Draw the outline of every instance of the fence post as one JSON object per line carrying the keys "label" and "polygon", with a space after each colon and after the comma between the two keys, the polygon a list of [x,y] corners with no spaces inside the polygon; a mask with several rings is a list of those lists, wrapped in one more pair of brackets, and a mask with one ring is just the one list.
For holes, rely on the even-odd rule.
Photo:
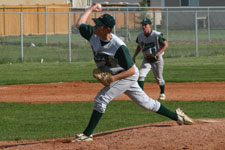
{"label": "fence post", "polygon": [[154,29],[157,30],[156,21],[156,10],[154,8],[153,12],[154,20]]}
{"label": "fence post", "polygon": [[45,40],[46,44],[48,44],[48,40],[47,35],[48,32],[47,29],[48,28],[47,23],[48,23],[47,20],[48,19],[47,16],[48,12],[47,14],[47,5],[45,8]]}
{"label": "fence post", "polygon": [[196,10],[195,13],[195,41],[196,53],[196,57],[200,56],[199,55],[198,48],[198,17],[197,19],[198,15]]}
{"label": "fence post", "polygon": [[128,15],[128,9],[127,7],[126,16],[126,42],[130,41],[129,40],[129,24],[128,21],[129,23],[128,17],[129,13]]}
{"label": "fence post", "polygon": [[21,40],[21,62],[23,62],[24,53],[23,50],[23,12],[20,12],[20,24],[21,30],[20,28]]}
{"label": "fence post", "polygon": [[70,63],[72,59],[71,58],[71,28],[70,17],[70,15],[71,17],[70,12],[68,12],[68,31],[69,45],[69,61]]}
{"label": "fence post", "polygon": [[[116,11],[114,11],[113,14],[114,19],[116,20]],[[113,29],[115,36],[116,34],[116,24]]]}
{"label": "fence post", "polygon": [[211,41],[210,27],[210,18],[209,7],[208,9],[208,40]]}
{"label": "fence post", "polygon": [[166,37],[167,36],[166,40],[169,41],[168,36],[168,20],[169,22],[168,18],[169,14],[168,16],[168,7],[166,10],[166,35],[167,33]]}
{"label": "fence post", "polygon": [[4,11],[3,16],[3,24],[4,34],[2,35],[6,36],[6,21],[5,14],[6,16],[5,12],[5,8],[3,4],[3,13]]}

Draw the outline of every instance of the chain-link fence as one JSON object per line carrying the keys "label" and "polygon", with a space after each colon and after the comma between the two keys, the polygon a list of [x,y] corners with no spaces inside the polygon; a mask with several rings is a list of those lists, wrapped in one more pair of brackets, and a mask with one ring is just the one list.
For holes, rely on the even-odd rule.
{"label": "chain-link fence", "polygon": [[[103,12],[93,12],[86,23],[94,25],[92,18],[98,17],[104,13],[108,13],[115,17],[116,23],[113,32],[115,34],[125,41],[132,55],[136,48],[136,38],[138,34],[142,30],[140,22],[143,18],[148,17],[153,21],[152,28],[163,33],[169,44],[169,46],[165,53],[164,57],[176,57],[205,56],[221,54],[225,55],[225,8],[211,8],[207,7],[195,8],[135,8],[104,8]],[[0,63],[27,62],[47,61],[52,62],[67,61],[71,62],[80,61],[87,61],[92,60],[92,54],[89,44],[80,36],[79,31],[74,27],[77,21],[84,10],[72,8],[69,12],[53,12],[49,11],[43,12],[16,12],[12,13],[8,12],[0,12],[0,53]],[[56,8],[47,8],[50,9],[58,9]]]}

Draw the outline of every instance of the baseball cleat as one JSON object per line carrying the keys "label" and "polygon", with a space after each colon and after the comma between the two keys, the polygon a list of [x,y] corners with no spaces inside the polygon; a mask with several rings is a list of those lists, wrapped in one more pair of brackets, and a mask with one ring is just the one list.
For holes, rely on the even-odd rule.
{"label": "baseball cleat", "polygon": [[87,136],[82,133],[81,134],[77,134],[73,140],[72,141],[72,142],[81,141],[93,141],[93,136],[92,135],[88,136]]}
{"label": "baseball cleat", "polygon": [[166,95],[163,93],[161,93],[158,99],[159,100],[165,100],[166,99]]}
{"label": "baseball cleat", "polygon": [[177,123],[180,125],[184,125],[182,124],[187,125],[192,125],[193,123],[192,119],[185,114],[184,113],[180,108],[179,108],[175,110],[176,115],[177,113],[178,120],[177,118]]}

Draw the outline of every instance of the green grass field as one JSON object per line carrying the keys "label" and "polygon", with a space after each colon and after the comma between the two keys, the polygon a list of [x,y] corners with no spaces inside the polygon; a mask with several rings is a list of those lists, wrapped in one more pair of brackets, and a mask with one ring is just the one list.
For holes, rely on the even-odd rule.
{"label": "green grass field", "polygon": [[[84,81],[93,82],[97,82],[92,76],[92,71],[95,67],[94,61],[88,61],[86,62],[71,62],[73,63],[64,62],[36,63],[38,62],[30,63],[20,63],[4,64],[0,64],[0,85],[18,84],[37,83],[62,82],[79,80]],[[208,81],[206,82],[215,81],[225,81],[225,55],[220,55],[216,56],[210,56],[198,57],[176,58],[165,58],[165,62],[164,77],[167,82],[185,82]],[[154,78],[151,72],[146,79],[147,82],[154,82]],[[138,58],[137,62],[137,66],[139,67],[142,59]]]}
{"label": "green grass field", "polygon": [[[72,103],[59,103],[51,104],[53,103],[41,104],[19,103],[0,103],[0,112],[1,116],[0,121],[0,140],[11,140],[34,139],[41,139],[61,137],[71,137],[78,133],[83,131],[87,124],[90,116],[92,112],[92,108],[93,102],[74,102]],[[115,129],[132,126],[157,122],[164,121],[169,121],[169,119],[152,112],[147,111],[137,106],[134,102],[130,101],[112,101],[108,107],[105,113],[99,123],[94,133]],[[162,104],[174,111],[177,107],[181,107],[185,112],[193,118],[224,118],[225,110],[225,101],[196,101],[184,102],[174,101],[166,102],[166,101]]]}

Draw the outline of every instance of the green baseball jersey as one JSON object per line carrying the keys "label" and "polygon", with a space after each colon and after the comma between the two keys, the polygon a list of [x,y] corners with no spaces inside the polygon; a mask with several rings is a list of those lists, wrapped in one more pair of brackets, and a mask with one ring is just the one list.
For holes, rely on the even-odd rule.
{"label": "green baseball jersey", "polygon": [[127,70],[134,65],[134,64],[125,43],[115,35],[111,33],[113,38],[109,41],[104,41],[100,40],[98,36],[94,34],[93,33],[94,27],[89,25],[83,24],[82,24],[79,29],[82,36],[90,42],[92,49],[95,62],[98,68],[100,68],[112,74],[116,74],[119,73],[124,70]]}
{"label": "green baseball jersey", "polygon": [[140,32],[137,37],[136,42],[137,43],[141,46],[143,54],[144,54],[144,56],[148,54],[155,54],[160,51],[163,46],[163,42],[166,41],[166,40],[161,33],[154,30],[152,30],[152,31],[149,35],[145,35],[144,32]]}

